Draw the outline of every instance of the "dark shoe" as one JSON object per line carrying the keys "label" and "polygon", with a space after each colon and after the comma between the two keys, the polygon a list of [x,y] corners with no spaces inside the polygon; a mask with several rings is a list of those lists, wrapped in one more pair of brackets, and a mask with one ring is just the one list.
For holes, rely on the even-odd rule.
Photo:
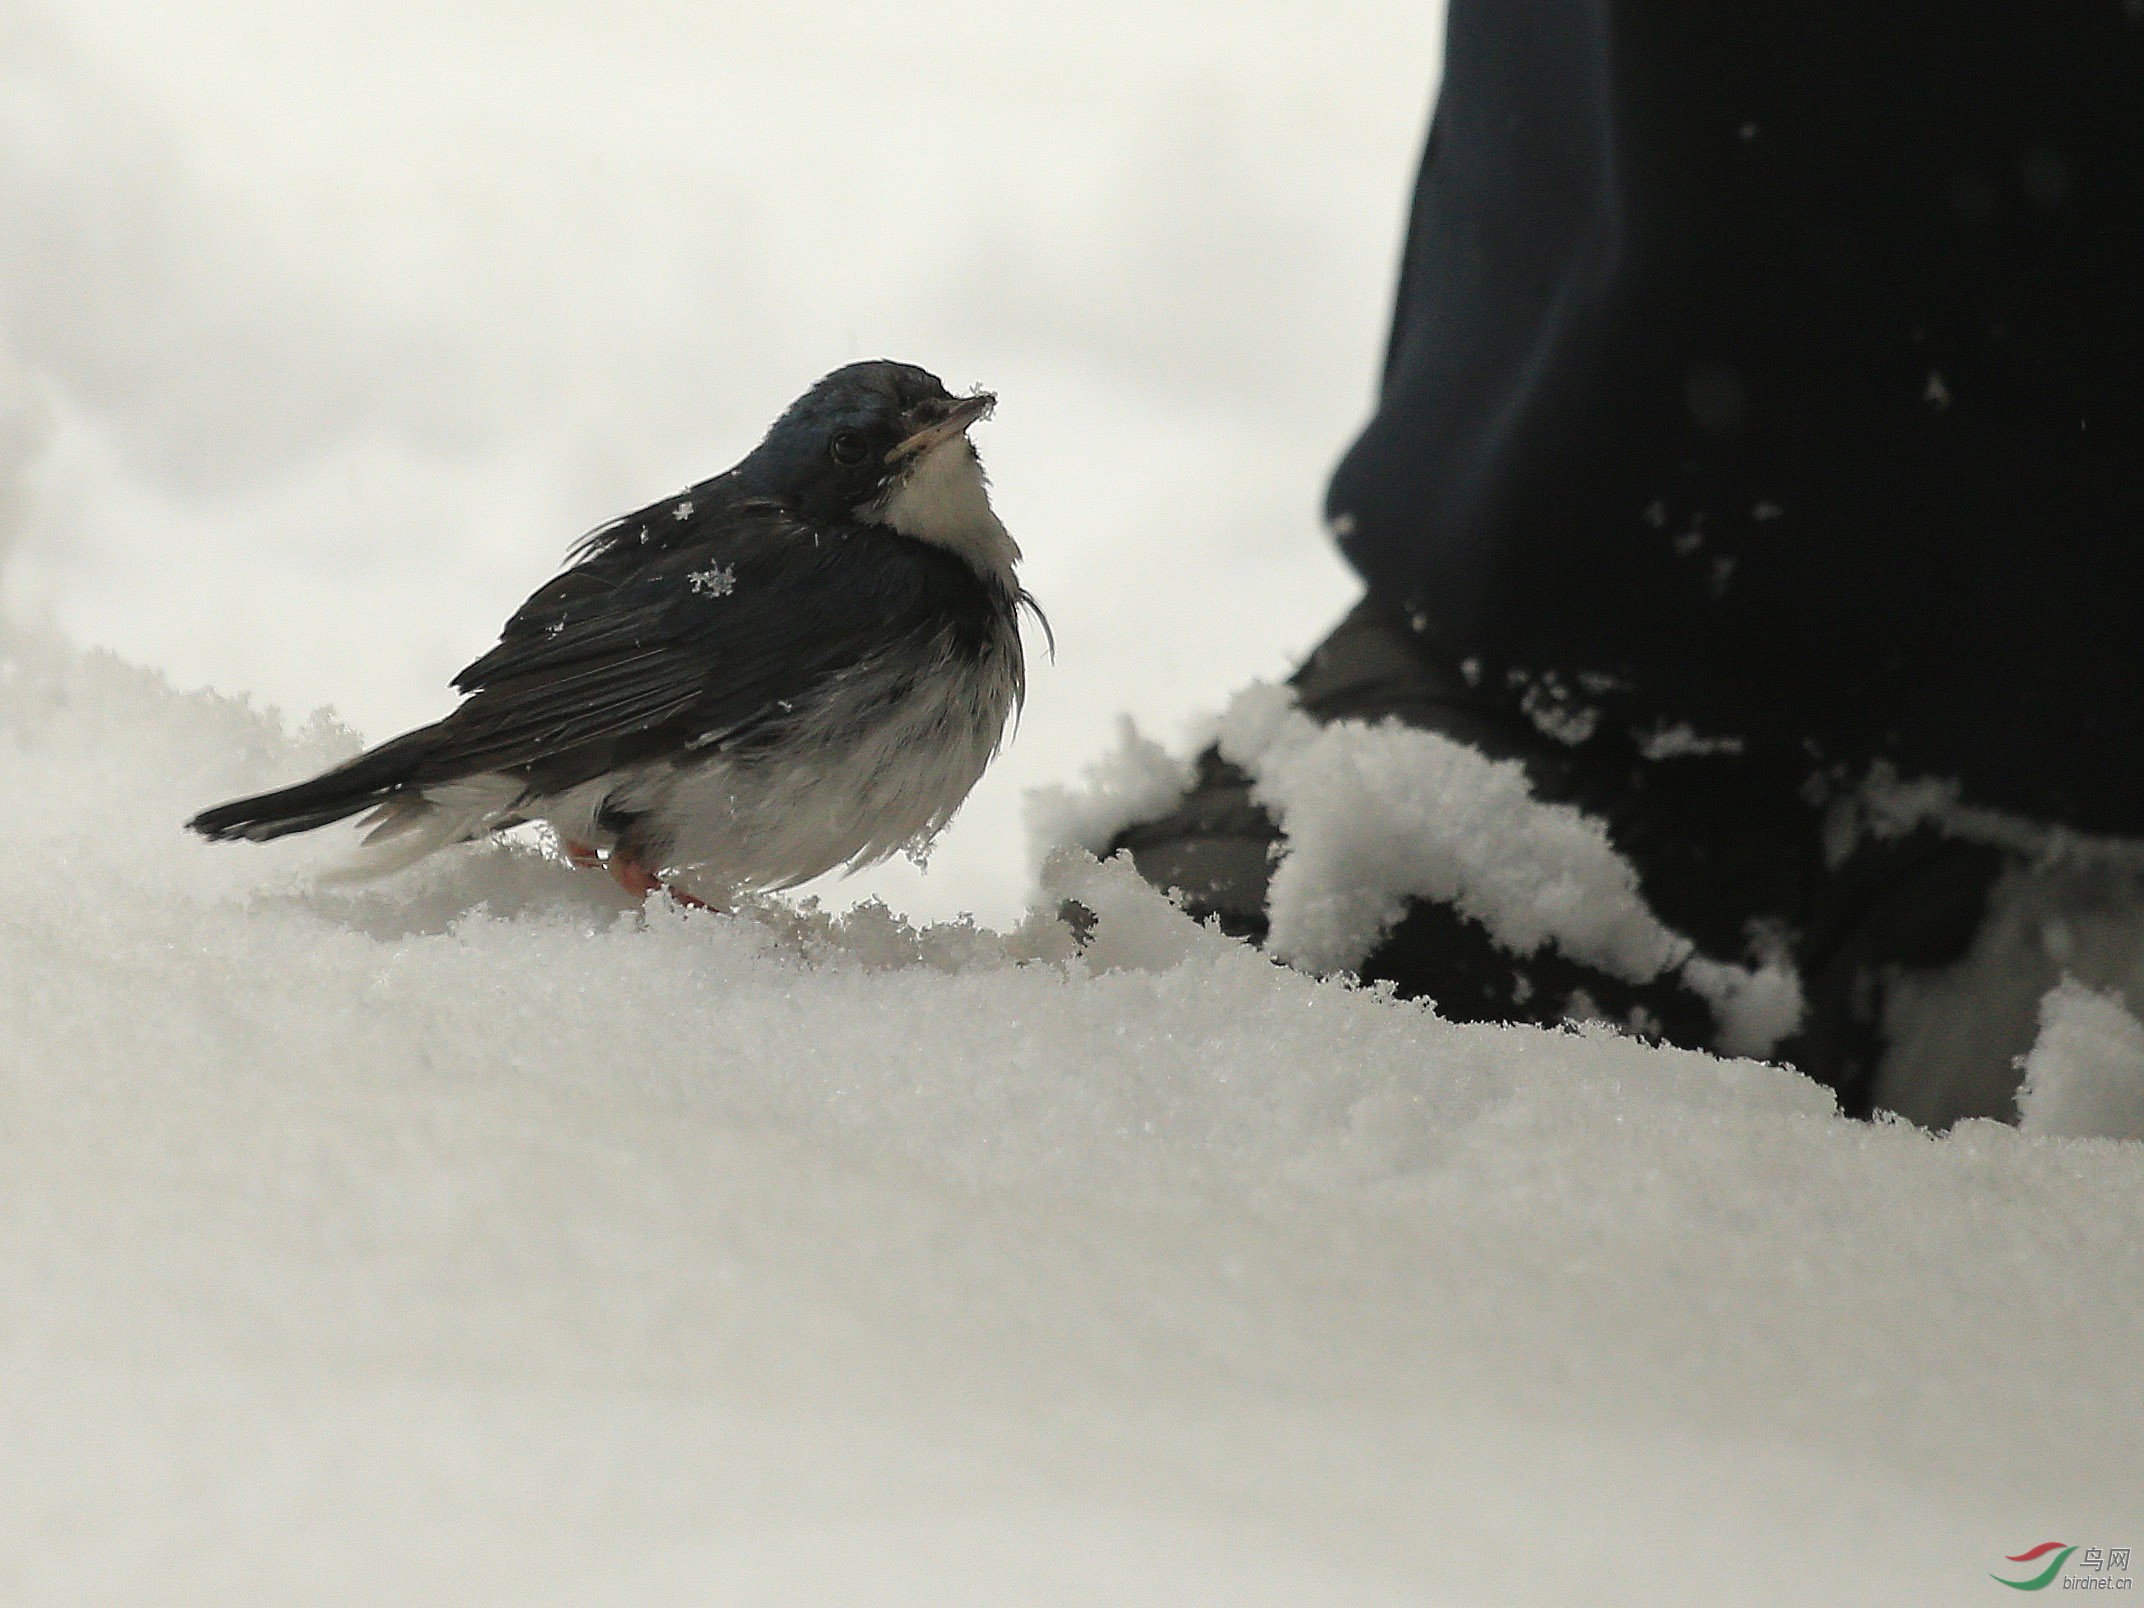
{"label": "dark shoe", "polygon": [[[1626,795],[1644,762],[1620,726],[1602,713],[1611,687],[1583,695],[1545,678],[1492,677],[1441,655],[1410,624],[1365,598],[1290,679],[1301,710],[1319,722],[1395,720],[1463,743],[1492,759],[1519,761],[1543,801],[1575,804],[1610,821],[1645,813]],[[1708,1043],[1712,1032],[1712,1008],[1671,976],[1638,985],[1571,960],[1550,946],[1522,958],[1499,947],[1479,921],[1419,899],[1359,969],[1363,981],[1391,983],[1406,997],[1428,997],[1451,1020],[1541,1022],[1606,1018],[1685,1045]],[[1180,896],[1187,912],[1255,943],[1267,937],[1267,894],[1282,835],[1272,816],[1253,799],[1251,778],[1211,749],[1199,757],[1194,786],[1168,815],[1124,829],[1109,848],[1129,851],[1143,878]],[[1709,952],[1739,954],[1745,937],[1736,923],[1723,950],[1692,933]],[[1661,830],[1637,834],[1669,841],[1675,834]]]}
{"label": "dark shoe", "polygon": [[[1714,959],[1746,964],[1759,944],[1805,978],[1806,1008],[1800,1028],[1772,1051],[1835,1089],[1849,1114],[1868,1115],[1881,1051],[1881,984],[1888,968],[1944,966],[1967,952],[2002,860],[1995,851],[1922,830],[1889,840],[1866,837],[1835,865],[1826,860],[1823,804],[1812,793],[1807,755],[1763,753],[1671,734],[1613,685],[1574,688],[1553,677],[1494,674],[1454,662],[1408,622],[1365,599],[1290,679],[1302,710],[1320,722],[1397,720],[1524,766],[1537,799],[1576,806],[1602,821],[1659,920]],[[1673,973],[1637,985],[1573,960],[1551,945],[1521,957],[1499,946],[1481,924],[1447,906],[1417,899],[1358,970],[1362,980],[1391,983],[1402,996],[1430,998],[1449,1020],[1542,1023],[1605,1018],[1685,1047],[1716,1048],[1721,1039],[1714,1009]],[[1194,786],[1167,815],[1124,829],[1109,848],[1128,850],[1144,878],[1179,895],[1189,913],[1257,944],[1266,940],[1268,894],[1282,834],[1244,772],[1210,749],[1199,758]]]}

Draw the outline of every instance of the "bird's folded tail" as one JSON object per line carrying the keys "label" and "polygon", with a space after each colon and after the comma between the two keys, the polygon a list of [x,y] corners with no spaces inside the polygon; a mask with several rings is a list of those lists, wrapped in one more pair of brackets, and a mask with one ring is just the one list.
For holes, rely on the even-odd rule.
{"label": "bird's folded tail", "polygon": [[413,769],[429,748],[427,729],[400,736],[304,782],[206,809],[187,822],[188,828],[213,841],[244,840],[262,842],[326,825],[391,800],[411,787]]}
{"label": "bird's folded tail", "polygon": [[524,787],[518,779],[494,773],[419,782],[415,773],[432,748],[429,727],[395,739],[307,781],[203,810],[186,825],[211,841],[265,841],[313,829],[371,810],[365,843],[353,863],[332,875],[333,880],[364,880],[399,869],[448,844],[478,836],[507,823]]}

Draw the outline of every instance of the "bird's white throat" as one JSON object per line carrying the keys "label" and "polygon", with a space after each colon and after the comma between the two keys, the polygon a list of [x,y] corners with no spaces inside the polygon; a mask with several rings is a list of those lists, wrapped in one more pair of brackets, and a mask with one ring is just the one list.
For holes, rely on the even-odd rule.
{"label": "bird's white throat", "polygon": [[863,517],[955,553],[986,578],[1001,580],[1010,588],[1020,549],[992,508],[983,469],[972,445],[963,434],[942,441],[920,456],[905,474],[872,503],[860,510]]}

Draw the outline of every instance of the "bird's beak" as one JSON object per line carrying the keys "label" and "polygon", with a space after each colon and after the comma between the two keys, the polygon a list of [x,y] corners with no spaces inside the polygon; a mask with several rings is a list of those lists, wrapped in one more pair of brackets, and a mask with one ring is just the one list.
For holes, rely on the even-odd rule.
{"label": "bird's beak", "polygon": [[973,395],[944,402],[927,403],[914,410],[910,419],[921,421],[919,427],[894,446],[886,455],[887,464],[895,464],[921,454],[967,429],[993,411],[997,399],[993,393],[978,392]]}

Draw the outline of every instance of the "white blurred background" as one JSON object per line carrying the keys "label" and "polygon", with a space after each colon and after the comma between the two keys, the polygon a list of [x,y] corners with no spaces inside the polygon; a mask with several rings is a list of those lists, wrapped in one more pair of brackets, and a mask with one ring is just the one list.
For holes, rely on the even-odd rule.
{"label": "white blurred background", "polygon": [[1004,399],[978,439],[1061,650],[1038,666],[1020,734],[921,874],[905,864],[816,890],[840,904],[872,891],[913,916],[1009,919],[1026,895],[1022,791],[1079,775],[1125,710],[1167,742],[1247,678],[1284,672],[1354,595],[1316,517],[1326,474],[1370,406],[1411,177],[1434,88],[1442,10],[1393,0],[1098,0],[1075,8],[1014,3],[473,5],[445,0],[0,1],[0,405],[42,413],[50,429],[0,582],[7,608],[196,684],[253,694],[296,719],[324,704],[374,741],[446,711],[447,683],[585,528],[734,462],[789,399],[824,370],[858,357],[898,356]]}

